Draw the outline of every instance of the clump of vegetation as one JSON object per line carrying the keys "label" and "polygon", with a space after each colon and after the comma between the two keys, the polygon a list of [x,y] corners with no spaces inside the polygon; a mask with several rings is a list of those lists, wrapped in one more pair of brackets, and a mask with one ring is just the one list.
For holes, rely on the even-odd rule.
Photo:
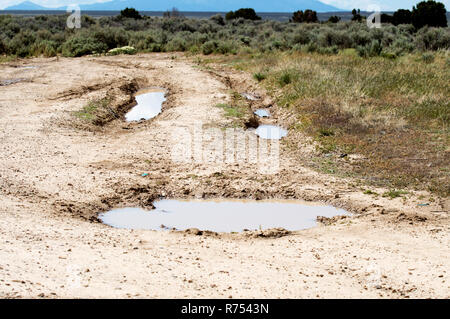
{"label": "clump of vegetation", "polygon": [[[225,20],[220,14],[208,19],[187,19],[174,9],[163,17],[141,16],[136,10],[128,8],[115,17],[105,17],[94,19],[88,16],[82,16],[80,29],[71,30],[66,28],[67,15],[41,16],[32,17],[5,15],[0,15],[0,55],[23,57],[44,55],[49,56],[61,55],[75,57],[91,54],[106,54],[110,50],[127,46],[133,47],[139,52],[187,51],[194,53],[212,54],[263,53],[283,51],[317,52],[321,54],[334,55],[347,49],[357,50],[362,57],[380,56],[394,58],[416,51],[424,52],[450,49],[450,28],[426,25],[419,30],[411,24],[387,25],[380,29],[370,29],[364,24],[358,23],[358,18],[353,22],[317,23],[312,10],[299,11],[294,14],[293,20],[299,23],[259,20],[254,10],[244,9],[235,11]],[[400,12],[395,16],[401,21]]]}
{"label": "clump of vegetation", "polygon": [[133,55],[137,53],[137,51],[134,47],[128,46],[124,46],[124,47],[112,49],[108,51],[108,55],[115,55],[124,54]]}
{"label": "clump of vegetation", "polygon": [[383,197],[387,197],[391,199],[398,198],[398,197],[402,197],[402,195],[408,194],[408,192],[399,190],[391,190],[382,194]]}
{"label": "clump of vegetation", "polygon": [[330,18],[329,16],[328,22],[333,23],[338,23],[341,19],[340,17],[336,16],[331,16]]}
{"label": "clump of vegetation", "polygon": [[[450,172],[447,168],[449,155],[450,100],[447,80],[450,76],[450,70],[445,52],[430,52],[435,58],[423,57],[424,53],[408,54],[394,59],[376,55],[362,57],[348,48],[333,56],[318,54],[301,50],[282,53],[278,52],[268,52],[258,55],[241,55],[235,58],[229,57],[236,67],[252,74],[265,70],[266,79],[262,82],[268,91],[273,93],[278,105],[289,112],[292,126],[311,136],[318,146],[317,150],[322,154],[332,155],[329,159],[338,159],[333,171],[359,176],[370,185],[395,189],[415,188],[428,190],[444,196],[450,195]],[[340,154],[357,155],[350,161],[339,158]],[[287,135],[286,144],[291,137]],[[320,164],[312,162],[313,167]]]}
{"label": "clump of vegetation", "polygon": [[259,72],[253,74],[254,79],[258,81],[259,82],[264,81],[262,80],[266,79],[266,74]]}
{"label": "clump of vegetation", "polygon": [[96,99],[91,101],[86,105],[80,111],[74,112],[75,117],[87,122],[94,123],[97,121],[97,114],[107,108],[110,101],[108,99],[104,98],[102,99]]}
{"label": "clump of vegetation", "polygon": [[255,10],[251,8],[242,8],[240,9],[235,11],[231,11],[227,13],[225,17],[227,21],[228,20],[232,20],[241,18],[249,20],[261,20],[261,17],[257,16]]}
{"label": "clump of vegetation", "polygon": [[381,14],[381,22],[386,23],[391,23],[395,25],[406,24],[412,24],[417,30],[425,26],[436,27],[447,27],[446,9],[443,3],[437,2],[433,0],[423,1],[419,3],[413,7],[412,11],[404,9],[399,9],[391,16],[387,14]]}
{"label": "clump of vegetation", "polygon": [[221,108],[224,110],[226,118],[227,117],[237,118],[241,118],[244,116],[244,112],[243,111],[240,107],[236,106],[231,106],[227,104],[217,104],[216,107]]}
{"label": "clump of vegetation", "polygon": [[291,22],[300,23],[311,23],[318,22],[317,13],[316,11],[311,10],[307,9],[309,10],[305,10],[304,12],[301,10],[294,12],[292,17],[290,20]]}
{"label": "clump of vegetation", "polygon": [[129,8],[127,7],[126,9],[122,10],[121,9],[120,16],[118,17],[123,18],[138,19],[142,19],[142,17],[138,11],[133,8]]}

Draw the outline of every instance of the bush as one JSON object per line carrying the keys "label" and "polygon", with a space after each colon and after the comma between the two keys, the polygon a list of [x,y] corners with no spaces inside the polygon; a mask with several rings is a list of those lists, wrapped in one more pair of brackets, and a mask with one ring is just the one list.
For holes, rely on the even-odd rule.
{"label": "bush", "polygon": [[99,42],[95,39],[91,37],[87,37],[78,35],[80,36],[75,36],[71,38],[63,44],[62,51],[62,55],[70,57],[79,57],[84,55],[97,53],[101,53],[107,50],[108,46],[104,43]]}
{"label": "bush", "polygon": [[224,26],[225,25],[225,21],[221,14],[217,14],[213,16],[209,19],[214,22],[221,26]]}
{"label": "bush", "polygon": [[108,51],[108,55],[115,55],[124,54],[133,55],[137,53],[137,50],[133,47],[129,46],[125,46],[120,48],[115,48]]}
{"label": "bush", "polygon": [[333,23],[338,23],[341,19],[340,17],[336,16],[331,16],[330,18],[329,16],[328,22]]}
{"label": "bush", "polygon": [[430,53],[423,53],[421,57],[422,61],[428,64],[434,62],[435,57],[434,54]]}
{"label": "bush", "polygon": [[379,41],[375,40],[374,39],[371,43],[365,46],[358,46],[357,49],[359,56],[364,57],[369,57],[378,56],[380,55],[382,51],[382,47]]}
{"label": "bush", "polygon": [[304,23],[302,22],[309,23],[318,22],[317,13],[318,12],[314,11],[308,9],[304,12],[301,10],[294,12],[292,17],[290,20],[291,22],[300,23]]}
{"label": "bush", "polygon": [[123,18],[140,19],[142,19],[142,17],[138,11],[133,8],[129,8],[127,7],[126,9],[122,10],[121,9],[120,16],[118,17]]}
{"label": "bush", "polygon": [[438,27],[446,27],[447,25],[446,11],[445,7],[443,3],[433,1],[433,0],[423,1],[417,4],[417,6],[413,7],[411,19],[412,19],[412,24],[418,29],[419,29],[425,26]]}
{"label": "bush", "polygon": [[420,30],[417,34],[415,40],[415,44],[418,49],[423,51],[427,50],[450,49],[450,29],[433,28],[429,28],[425,27]]}
{"label": "bush", "polygon": [[262,80],[266,79],[266,74],[259,72],[257,73],[256,73],[253,75],[254,79],[258,81],[259,82],[264,81]]}
{"label": "bush", "polygon": [[233,12],[233,11],[228,12],[226,15],[226,20],[233,20],[241,18],[249,20],[261,20],[261,17],[257,16],[255,10],[251,8],[242,8],[238,10]]}
{"label": "bush", "polygon": [[400,9],[393,13],[392,22],[394,25],[405,24],[412,24],[412,14],[410,10]]}
{"label": "bush", "polygon": [[216,52],[215,51],[217,47],[217,42],[215,41],[209,41],[205,43],[204,43],[201,48],[203,54],[208,55],[214,52]]}

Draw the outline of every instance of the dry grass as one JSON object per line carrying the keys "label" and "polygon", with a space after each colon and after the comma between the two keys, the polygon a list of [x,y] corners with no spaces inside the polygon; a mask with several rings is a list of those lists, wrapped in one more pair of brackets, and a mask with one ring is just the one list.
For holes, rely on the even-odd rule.
{"label": "dry grass", "polygon": [[[435,53],[433,61],[425,60],[419,55],[408,55],[394,60],[382,57],[360,58],[351,49],[337,55],[327,55],[300,53],[287,53],[248,55],[241,55],[227,60],[236,68],[253,73],[277,100],[278,105],[297,115],[300,120],[291,127],[308,133],[317,141],[321,152],[338,155],[342,153],[362,155],[360,160],[352,161],[336,160],[333,172],[338,171],[358,177],[372,184],[394,188],[409,188],[426,189],[448,197],[450,189],[449,168],[450,70],[445,52]],[[331,160],[339,156],[330,156]]]}

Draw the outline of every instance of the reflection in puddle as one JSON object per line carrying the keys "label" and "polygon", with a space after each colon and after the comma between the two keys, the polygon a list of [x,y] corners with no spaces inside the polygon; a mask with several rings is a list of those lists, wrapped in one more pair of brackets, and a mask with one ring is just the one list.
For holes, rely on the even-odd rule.
{"label": "reflection in puddle", "polygon": [[26,79],[20,78],[15,78],[17,79],[12,79],[0,80],[0,86],[5,86],[10,85],[24,81]]}
{"label": "reflection in puddle", "polygon": [[261,98],[257,95],[252,94],[248,93],[242,93],[241,96],[248,100],[252,101],[256,101],[260,99]]}
{"label": "reflection in puddle", "polygon": [[125,116],[127,121],[139,121],[143,119],[146,120],[150,119],[161,113],[162,109],[162,102],[166,101],[165,96],[165,92],[161,89],[149,89],[145,90],[142,90],[137,93],[135,97],[138,104],[132,108]]}
{"label": "reflection in puddle", "polygon": [[255,114],[260,117],[270,117],[270,114],[268,110],[263,109],[259,109],[254,112],[254,114]]}
{"label": "reflection in puddle", "polygon": [[148,211],[138,208],[127,208],[112,210],[99,216],[103,223],[117,228],[154,230],[171,229],[183,230],[193,228],[218,232],[239,232],[246,229],[251,230],[275,228],[280,227],[291,231],[300,230],[316,226],[316,220],[318,216],[330,217],[349,214],[344,210],[329,206],[325,206],[298,201],[291,201],[276,200],[264,201],[242,200],[161,200],[154,202],[155,209]]}
{"label": "reflection in puddle", "polygon": [[255,132],[260,138],[267,139],[273,139],[278,140],[286,136],[287,136],[288,131],[278,126],[270,125],[260,125],[255,131]]}

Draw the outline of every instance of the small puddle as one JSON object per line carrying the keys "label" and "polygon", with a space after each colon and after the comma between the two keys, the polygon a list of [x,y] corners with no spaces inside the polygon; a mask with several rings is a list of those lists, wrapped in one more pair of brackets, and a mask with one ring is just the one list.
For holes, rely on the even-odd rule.
{"label": "small puddle", "polygon": [[263,109],[259,109],[254,112],[254,114],[255,114],[260,117],[262,118],[265,117],[270,117],[270,114],[268,110]]}
{"label": "small puddle", "polygon": [[248,100],[252,101],[256,101],[260,99],[260,96],[248,93],[241,93],[241,96]]}
{"label": "small puddle", "polygon": [[138,91],[135,97],[137,104],[125,115],[126,121],[131,122],[133,121],[148,120],[158,115],[162,110],[162,105],[165,100],[165,93],[163,89],[159,88],[152,88]]}
{"label": "small puddle", "polygon": [[288,131],[278,126],[270,125],[260,125],[255,131],[255,132],[260,138],[267,139],[273,139],[278,140],[286,136],[287,136]]}
{"label": "small puddle", "polygon": [[269,200],[265,201],[243,200],[161,200],[153,202],[155,209],[149,211],[139,208],[130,208],[116,209],[99,215],[100,220],[104,223],[116,228],[152,230],[174,229],[183,230],[194,228],[218,232],[240,232],[244,230],[254,230],[276,228],[280,227],[290,231],[306,229],[317,225],[316,219],[318,216],[331,217],[339,215],[349,215],[345,210],[333,207],[290,200]]}
{"label": "small puddle", "polygon": [[10,85],[24,81],[26,79],[20,78],[15,78],[17,79],[12,79],[0,80],[0,86],[5,86]]}

